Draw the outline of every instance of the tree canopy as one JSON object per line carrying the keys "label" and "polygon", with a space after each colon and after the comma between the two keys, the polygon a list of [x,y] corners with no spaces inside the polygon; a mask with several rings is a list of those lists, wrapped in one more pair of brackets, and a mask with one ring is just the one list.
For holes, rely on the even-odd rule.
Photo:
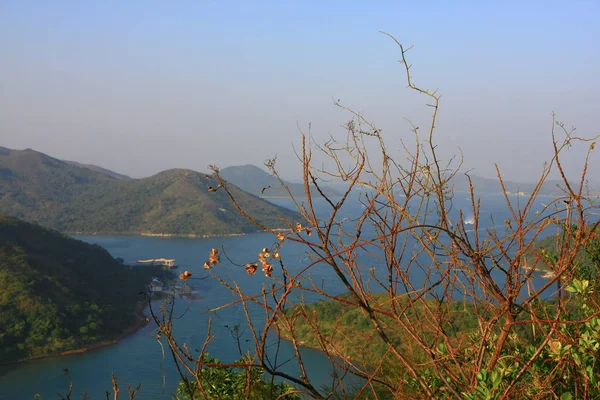
{"label": "tree canopy", "polygon": [[7,362],[25,358],[43,356],[63,352],[117,337],[140,320],[135,307],[143,298],[137,293],[145,290],[152,275],[167,278],[172,274],[157,267],[148,267],[132,269],[118,262],[103,248],[65,236],[57,232],[4,215],[0,215],[0,362]]}

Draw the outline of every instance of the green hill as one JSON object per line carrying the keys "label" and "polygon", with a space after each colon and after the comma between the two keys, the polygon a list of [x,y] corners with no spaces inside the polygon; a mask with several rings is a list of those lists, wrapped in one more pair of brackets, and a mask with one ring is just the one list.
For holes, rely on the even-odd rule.
{"label": "green hill", "polygon": [[115,338],[140,322],[135,309],[141,298],[137,293],[144,289],[152,276],[167,277],[170,273],[154,267],[131,269],[115,261],[107,251],[100,247],[67,237],[57,232],[7,216],[0,215],[0,363],[58,353],[94,344],[101,341]]}
{"label": "green hill", "polygon": [[[243,166],[234,166],[223,168],[219,172],[222,177],[229,182],[239,187],[243,190],[258,196],[271,197],[290,197],[276,177],[253,165],[245,165]],[[284,181],[284,183],[289,189],[291,193],[294,197],[305,197],[305,190],[303,184]],[[321,188],[326,195],[331,197],[342,196],[339,192],[325,185]],[[320,195],[315,189],[311,188],[313,195]]]}
{"label": "green hill", "polygon": [[119,179],[131,179],[131,177],[106,169],[96,165],[79,163],[80,162],[70,161],[64,160],[65,163],[76,166],[89,169],[93,171],[99,172],[114,178]]}
{"label": "green hill", "polygon": [[[179,169],[166,171],[144,179],[118,179],[107,174],[67,163],[32,150],[17,151],[1,148],[0,153],[0,212],[64,232],[77,233],[193,235],[221,235],[253,232],[258,229],[237,211],[224,191],[208,192],[209,186],[216,186],[216,182],[204,174],[189,170]],[[296,213],[265,201],[232,185],[230,190],[251,216],[266,225],[275,228],[285,227],[279,216],[295,221],[301,217]]]}

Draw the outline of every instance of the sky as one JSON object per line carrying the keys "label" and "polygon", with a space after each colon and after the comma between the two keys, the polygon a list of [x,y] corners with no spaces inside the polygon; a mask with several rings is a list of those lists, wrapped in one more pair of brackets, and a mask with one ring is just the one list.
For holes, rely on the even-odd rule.
{"label": "sky", "polygon": [[[0,146],[17,149],[32,148],[57,158],[94,164],[135,177],[145,177],[169,168],[188,168],[204,172],[212,164],[219,166],[258,164],[277,155],[277,164],[284,177],[298,181],[301,169],[295,153],[300,144],[300,131],[310,134],[315,143],[324,143],[331,136],[344,138],[343,124],[352,116],[332,103],[338,99],[376,124],[383,132],[390,153],[402,159],[402,140],[411,142],[410,122],[426,128],[431,110],[425,97],[408,91],[397,45],[378,31],[387,31],[412,50],[407,55],[415,84],[442,94],[434,142],[443,162],[460,153],[464,159],[463,171],[494,178],[496,162],[507,180],[533,181],[538,177],[544,162],[552,157],[552,112],[580,137],[600,135],[600,77],[600,0],[528,1],[238,1],[54,1],[0,0]],[[588,144],[572,146],[564,156],[564,166],[570,174],[579,174]],[[593,154],[590,171],[598,170],[600,159]]]}

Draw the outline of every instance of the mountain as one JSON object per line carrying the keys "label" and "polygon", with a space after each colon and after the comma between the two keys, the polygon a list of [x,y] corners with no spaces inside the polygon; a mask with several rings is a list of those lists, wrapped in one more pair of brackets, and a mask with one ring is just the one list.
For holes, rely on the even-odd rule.
{"label": "mountain", "polygon": [[[70,205],[80,193],[102,186],[116,184],[119,180],[85,168],[74,166],[30,149],[20,151],[0,148],[0,212],[28,220],[38,220],[46,222],[50,222],[69,210]],[[53,229],[58,227],[53,223],[48,223]]]}
{"label": "mountain", "polygon": [[[221,235],[254,232],[259,229],[239,213],[223,189],[213,193],[208,192],[209,187],[216,186],[216,182],[205,174],[183,169],[175,169],[162,172],[149,178],[120,181],[116,184],[106,185],[84,193],[77,198],[78,213],[71,212],[68,216],[64,216],[62,230],[69,231],[167,234],[200,235]],[[261,223],[270,227],[285,227],[278,216],[297,222],[300,217],[294,212],[267,202],[232,185],[229,190],[247,213]],[[86,220],[86,214],[97,217]]]}
{"label": "mountain", "polygon": [[[276,177],[253,165],[246,165],[242,166],[233,166],[224,168],[219,171],[221,176],[226,180],[231,183],[250,193],[260,196],[269,197],[288,197],[288,194]],[[303,184],[283,181],[286,186],[290,189],[291,194],[295,197],[305,197],[305,190]],[[331,187],[323,186],[322,189],[325,194],[330,197],[342,196],[340,193]],[[319,195],[318,191],[311,187],[313,195]]]}
{"label": "mountain", "polygon": [[168,277],[171,273],[156,267],[131,269],[115,261],[107,251],[100,247],[67,237],[57,232],[4,215],[0,215],[0,364],[19,359],[48,355],[79,348],[117,337],[141,322],[135,306],[143,299],[137,292],[145,289],[152,276]]}
{"label": "mountain", "polygon": [[99,172],[111,177],[124,180],[125,179],[131,179],[129,176],[121,174],[115,172],[96,165],[89,164],[85,164],[73,161],[69,161],[63,160],[65,162],[71,165],[75,166],[89,169],[93,171]]}
{"label": "mountain", "polygon": [[[224,179],[246,191],[262,197],[289,197],[276,177],[253,165],[227,167],[220,170],[220,174]],[[499,180],[486,178],[475,175],[470,175],[476,193],[501,193],[502,189]],[[525,183],[505,180],[504,184],[507,191],[513,194],[521,193],[530,195],[535,187],[535,183]],[[559,196],[564,194],[562,180],[549,180],[544,183],[539,194]],[[465,175],[459,174],[450,182],[456,192],[469,192],[469,182]],[[339,196],[347,188],[347,184],[331,183],[322,188],[325,194],[332,197]],[[285,182],[294,197],[305,197],[304,184]],[[313,195],[319,195],[312,187]],[[594,193],[598,189],[591,188]]]}
{"label": "mountain", "polygon": [[[216,186],[216,182],[206,175],[194,171],[181,169],[169,170],[147,178],[122,180],[96,171],[70,164],[32,150],[17,151],[3,148],[0,152],[0,212],[43,225],[63,232],[80,233],[193,235],[216,235],[237,234],[258,231],[257,227],[240,214],[222,189],[212,194],[208,190],[210,186]],[[232,185],[230,191],[249,214],[261,223],[274,228],[285,227],[278,216],[297,222],[300,218],[299,214],[265,201]]]}

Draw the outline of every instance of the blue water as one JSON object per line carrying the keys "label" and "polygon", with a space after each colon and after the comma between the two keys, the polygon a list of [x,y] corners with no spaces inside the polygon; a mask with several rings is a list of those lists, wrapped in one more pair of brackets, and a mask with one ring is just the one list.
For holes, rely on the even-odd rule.
{"label": "blue water", "polygon": [[[43,399],[58,398],[56,392],[65,393],[69,384],[62,372],[67,367],[74,381],[73,398],[81,398],[81,393],[88,393],[90,399],[104,399],[104,392],[112,390],[111,372],[115,373],[124,392],[128,385],[142,384],[140,399],[170,399],[180,379],[169,354],[163,359],[160,345],[155,341],[157,329],[150,324],[141,330],[113,345],[76,355],[44,359],[0,367],[0,400],[33,399],[37,393]],[[101,245],[115,257],[121,257],[127,262],[143,258],[165,257],[176,258],[181,270],[189,270],[197,279],[208,276],[202,266],[212,248],[225,248],[227,255],[237,264],[255,261],[258,251],[275,243],[273,236],[264,232],[245,236],[190,239],[129,236],[77,236],[78,239]],[[235,299],[233,294],[210,275],[207,279],[191,280],[202,299],[189,302],[183,298],[177,299],[176,316],[188,309],[183,317],[175,321],[175,335],[181,343],[187,343],[191,349],[200,347],[206,338],[208,319],[212,316],[212,332],[216,337],[208,346],[209,353],[223,361],[233,361],[239,357],[238,346],[228,329],[239,323],[242,329],[242,345],[246,350],[246,340],[251,338],[242,309],[236,306],[214,313],[205,312],[210,308],[219,306]],[[260,293],[262,286],[270,283],[260,272],[249,278],[243,268],[225,262],[215,267],[214,272],[229,282],[235,281],[248,293]],[[331,363],[317,350],[305,349],[303,355],[311,378],[320,386],[330,383]],[[482,207],[483,228],[491,226],[492,220],[503,222],[509,215],[501,196],[487,196]],[[280,253],[291,272],[297,271],[308,263],[303,247],[287,242]],[[327,290],[334,293],[344,292],[343,287],[332,270],[324,266],[318,266],[310,271],[315,282],[322,282]],[[342,211],[349,217],[360,213],[362,206],[356,201]],[[292,354],[291,345],[282,341],[279,358],[283,360]],[[468,201],[465,195],[457,195],[455,211],[468,208]],[[256,307],[250,312],[257,321],[264,321],[263,313]],[[323,215],[327,213],[327,205],[321,202],[316,205]],[[291,363],[285,367],[288,373],[298,373],[297,368]],[[274,200],[282,205],[291,206],[288,200]],[[275,342],[275,335],[271,333],[271,340]]]}

